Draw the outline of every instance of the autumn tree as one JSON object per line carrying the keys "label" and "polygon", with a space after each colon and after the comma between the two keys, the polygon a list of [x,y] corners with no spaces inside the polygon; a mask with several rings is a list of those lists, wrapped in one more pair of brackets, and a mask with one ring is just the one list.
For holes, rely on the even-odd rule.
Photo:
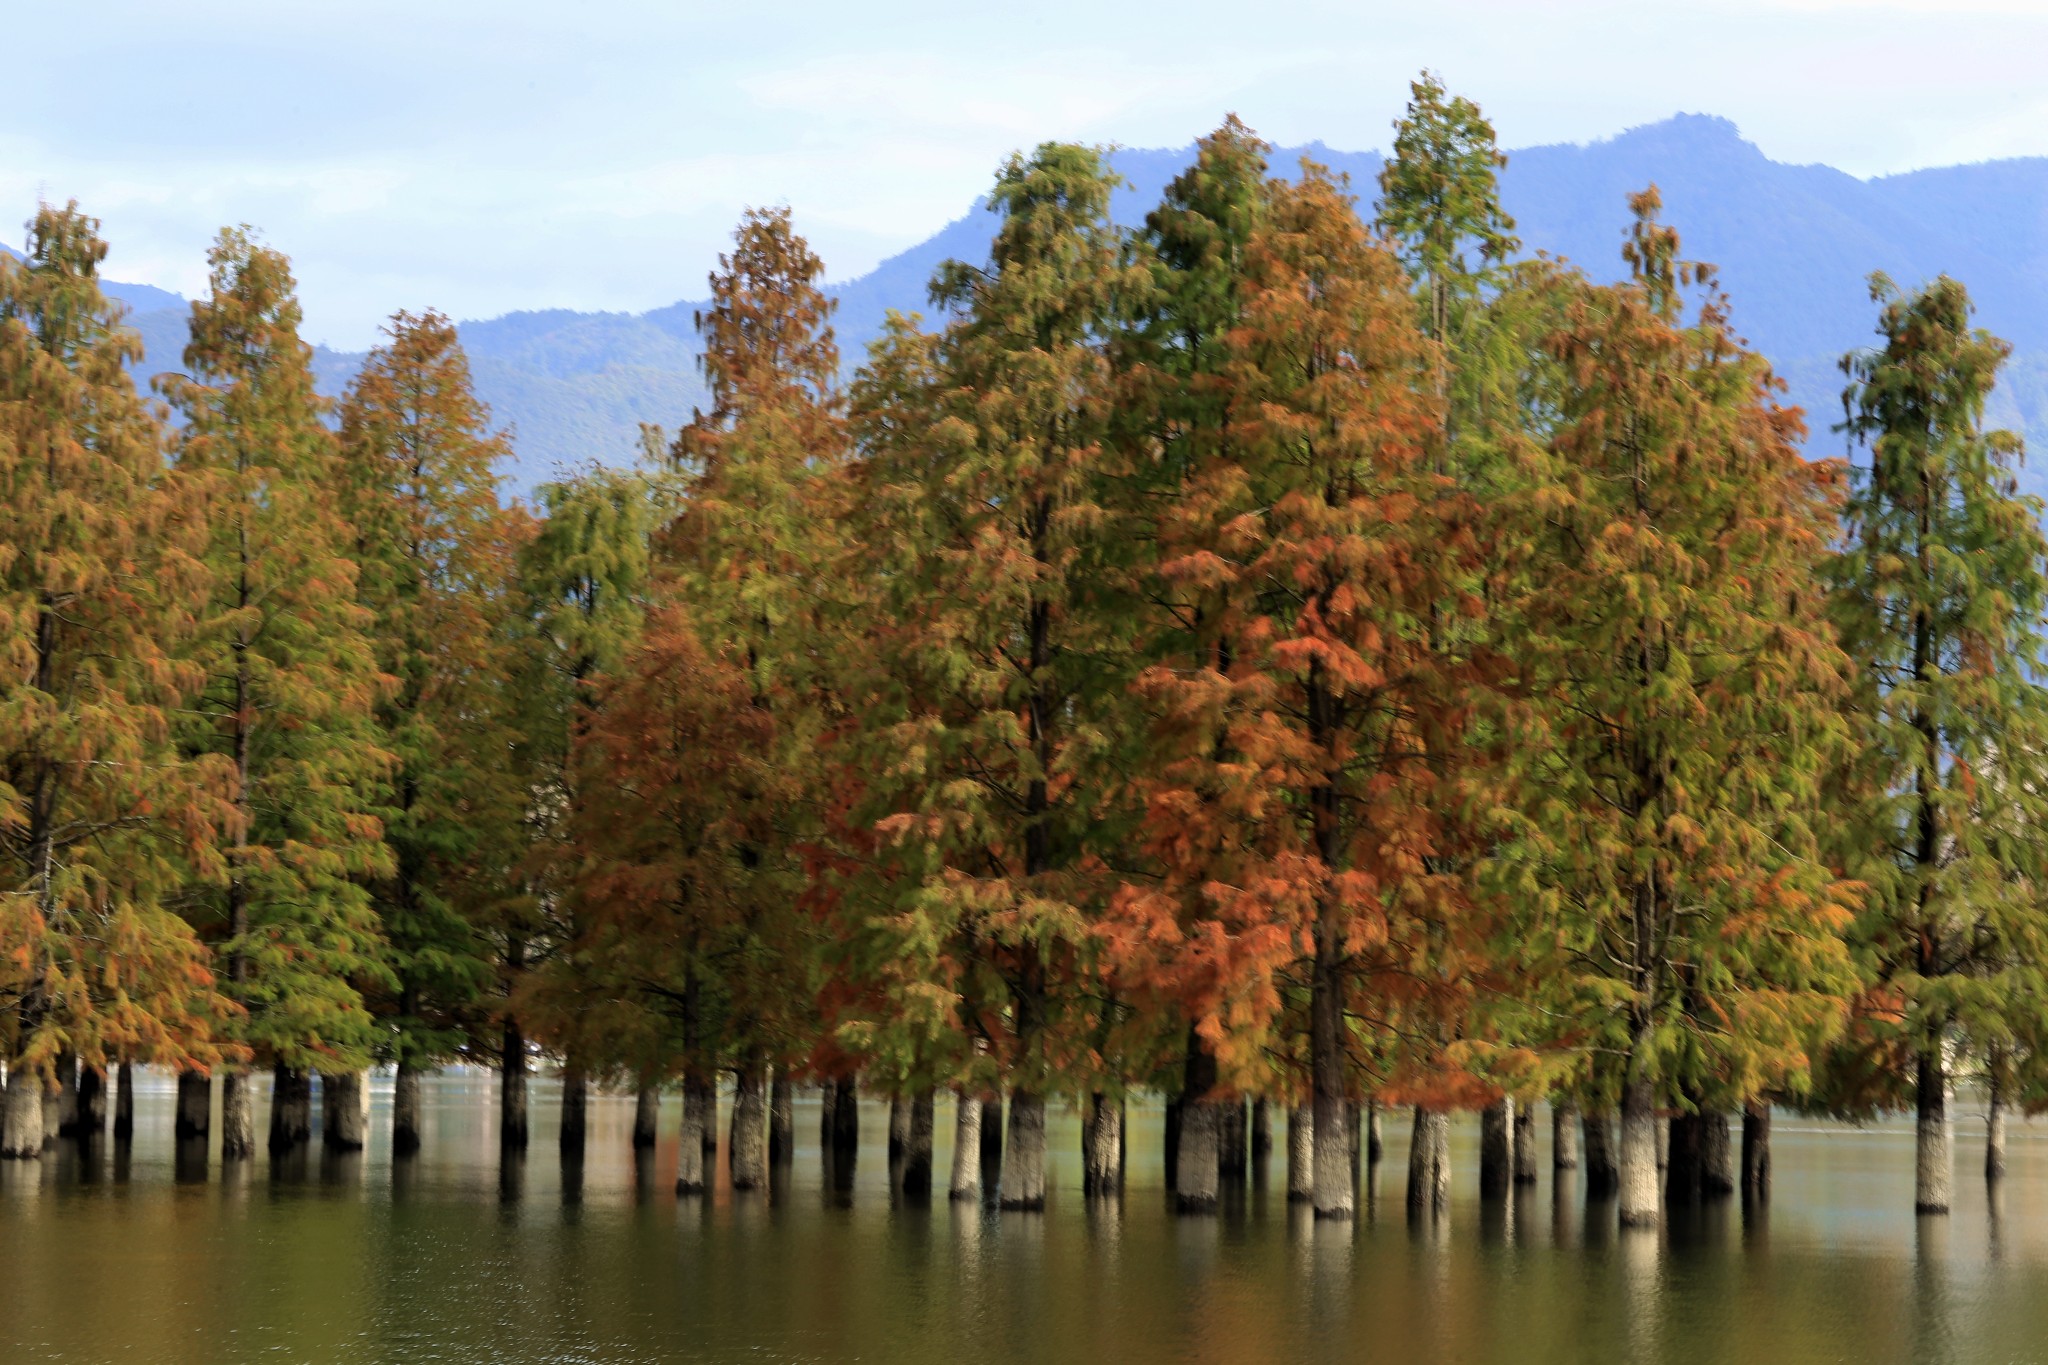
{"label": "autumn tree", "polygon": [[129,1059],[203,1070],[239,1053],[219,1030],[235,1009],[216,987],[205,949],[173,906],[189,879],[218,882],[225,872],[218,834],[232,819],[221,762],[181,756],[174,742],[176,718],[203,680],[183,650],[205,609],[208,587],[190,482],[165,464],[162,429],[123,368],[140,357],[140,342],[102,292],[97,274],[106,250],[96,223],[73,206],[42,206],[30,224],[25,258],[0,257],[0,727],[0,1031],[10,1076],[0,1155],[35,1158],[44,1144],[43,1088],[73,1056],[96,1070]]}
{"label": "autumn tree", "polygon": [[[381,1000],[387,1054],[399,1066],[393,1142],[401,1152],[418,1146],[420,1072],[460,1044],[491,971],[480,932],[517,892],[507,851],[515,843],[525,793],[515,790],[500,682],[509,674],[501,659],[513,538],[498,500],[496,465],[509,451],[472,392],[469,369],[453,324],[440,315],[400,312],[350,387],[340,410],[343,508],[356,533],[359,603],[370,613],[379,669],[395,680],[375,710],[382,747],[394,757],[379,803],[391,868],[370,884],[396,989]],[[524,1065],[513,1019],[504,1025],[506,1054]]]}
{"label": "autumn tree", "polygon": [[1970,324],[1971,304],[1964,286],[1946,277],[1906,294],[1879,275],[1872,280],[1881,344],[1844,358],[1846,433],[1868,462],[1859,465],[1846,512],[1846,543],[1834,566],[1842,638],[1858,669],[1862,748],[1871,799],[1850,808],[1857,870],[1873,887],[1856,939],[1874,965],[1874,1047],[1909,1094],[1917,1114],[1916,1207],[1922,1212],[1947,1212],[1952,1182],[1948,1057],[1961,1040],[1988,1065],[1995,1101],[2012,1054],[2037,1050],[2042,1040],[2037,1008],[2048,958],[2048,921],[2042,911],[2044,754],[2048,754],[2048,697],[2041,686],[2043,615],[2048,608],[2048,542],[2041,530],[2042,503],[2014,488],[2023,448],[2017,435],[1984,428],[1984,410],[2010,346]]}
{"label": "autumn tree", "polygon": [[[1563,322],[1548,343],[1562,374],[1554,435],[1521,451],[1527,467],[1514,511],[1528,552],[1517,611],[1525,702],[1503,722],[1520,788],[1496,833],[1493,884],[1523,914],[1506,939],[1525,978],[1544,981],[1576,1047],[1616,1058],[1621,1116],[1620,1217],[1625,1226],[1659,1221],[1654,1119],[1661,1102],[1691,1113],[1732,1107],[1768,1088],[1801,1086],[1809,1056],[1839,1025],[1853,977],[1841,938],[1850,894],[1821,856],[1822,789],[1845,736],[1846,661],[1836,645],[1816,576],[1836,527],[1840,466],[1800,458],[1798,413],[1779,407],[1769,368],[1734,339],[1710,270],[1680,259],[1676,233],[1657,222],[1655,189],[1634,197],[1629,281],[1602,288],[1565,276]],[[1705,293],[1694,315],[1685,316],[1687,288]]]}
{"label": "autumn tree", "polygon": [[[200,888],[185,913],[216,943],[230,995],[247,1011],[236,1033],[259,1061],[275,1063],[281,1097],[307,1072],[356,1073],[368,1068],[378,1040],[356,986],[381,976],[379,931],[364,883],[389,869],[372,795],[386,761],[372,719],[381,686],[369,637],[370,613],[357,603],[352,533],[338,506],[339,454],[311,373],[311,349],[297,335],[300,314],[287,259],[230,228],[212,249],[210,297],[193,305],[185,374],[158,381],[185,419],[176,448],[176,465],[199,497],[212,587],[190,654],[206,676],[181,738],[189,750],[226,761],[233,812],[225,885]],[[237,1067],[223,1080],[223,1155],[232,1160],[253,1153],[253,1106],[248,1079]]]}

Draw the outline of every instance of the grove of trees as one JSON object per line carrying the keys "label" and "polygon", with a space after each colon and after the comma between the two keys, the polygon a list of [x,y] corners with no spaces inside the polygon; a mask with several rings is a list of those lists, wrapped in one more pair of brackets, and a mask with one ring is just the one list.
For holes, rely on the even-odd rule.
{"label": "grove of trees", "polygon": [[218,1077],[224,1161],[253,1154],[256,1077],[271,1073],[270,1150],[310,1141],[316,1074],[330,1143],[363,1143],[370,1067],[395,1066],[394,1148],[421,1144],[421,1075],[458,1057],[501,1070],[501,1141],[526,1146],[528,1071],[560,1066],[565,1153],[581,1151],[591,1084],[682,1091],[680,1192],[703,1189],[727,1076],[731,1183],[756,1188],[790,1147],[790,1086],[824,1084],[828,1149],[853,1142],[855,1081],[888,1098],[906,1188],[929,1189],[936,1116],[957,1124],[953,1194],[981,1193],[980,1151],[1000,1146],[999,1202],[1043,1206],[1049,1106],[1080,1107],[1088,1193],[1118,1192],[1129,1094],[1170,1097],[1168,1172],[1178,1207],[1199,1213],[1284,1118],[1289,1192],[1341,1220],[1384,1117],[1412,1122],[1408,1209],[1438,1217],[1449,1195],[1448,1116],[1485,1110],[1489,1186],[1530,1173],[1532,1106],[1553,1106],[1558,1148],[1630,1226],[1655,1224],[1670,1201],[1768,1189],[1772,1106],[1851,1117],[1909,1108],[1918,1116],[1918,1208],[1949,1207],[1955,1083],[1988,1087],[1995,1177],[2008,1108],[2048,1107],[2048,771],[2043,507],[2015,490],[2019,441],[1982,420],[2007,347],[1973,326],[1962,284],[1874,285],[1876,344],[1843,359],[1845,459],[1806,457],[1806,425],[1648,189],[1617,206],[1620,282],[1523,250],[1497,193],[1502,157],[1478,108],[1420,78],[1374,200],[1310,162],[1277,175],[1255,134],[1227,119],[1139,226],[1118,225],[1100,152],[1051,143],[1000,168],[988,259],[950,263],[850,372],[834,341],[823,267],[781,209],[746,214],[698,319],[709,407],[648,438],[639,469],[590,468],[511,501],[493,474],[510,441],[476,400],[454,324],[401,311],[338,405],[316,394],[288,261],[243,228],[221,233],[180,372],[136,390],[137,343],[99,284],[99,225],[73,206],[39,209],[22,260],[0,259],[0,1156],[28,1158],[125,1112],[137,1063],[180,1073],[179,1133],[205,1134]]}

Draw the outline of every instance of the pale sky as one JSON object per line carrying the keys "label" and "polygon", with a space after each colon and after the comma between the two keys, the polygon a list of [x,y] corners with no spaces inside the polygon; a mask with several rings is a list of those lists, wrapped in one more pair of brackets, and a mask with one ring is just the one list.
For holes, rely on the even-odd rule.
{"label": "pale sky", "polygon": [[1228,0],[833,3],[530,3],[526,0],[98,0],[83,4],[0,0],[8,96],[0,121],[0,239],[16,246],[38,196],[75,199],[105,221],[112,278],[200,292],[207,244],[223,223],[248,222],[295,259],[313,339],[360,349],[393,309],[436,307],[464,319],[529,308],[641,310],[703,295],[703,278],[744,205],[786,202],[837,278],[851,277],[966,211],[1006,152],[1052,138],[1178,147],[1235,111],[1273,142],[1383,149],[1413,73],[1427,65],[1489,112],[1506,147],[1593,140],[1682,111],[1726,115],[1775,160],[1828,163],[1859,175],[2048,152],[2048,0]]}

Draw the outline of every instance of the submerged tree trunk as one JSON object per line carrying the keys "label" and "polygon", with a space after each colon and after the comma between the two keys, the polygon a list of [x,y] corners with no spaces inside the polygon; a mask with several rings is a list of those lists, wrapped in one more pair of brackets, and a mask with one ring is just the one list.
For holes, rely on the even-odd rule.
{"label": "submerged tree trunk", "polygon": [[1577,1104],[1569,1101],[1552,1099],[1552,1114],[1553,1166],[1555,1170],[1576,1170],[1580,1164],[1579,1148],[1580,1116]]}
{"label": "submerged tree trunk", "polygon": [[708,1186],[708,1175],[701,1130],[706,1118],[700,1103],[701,1088],[686,1077],[682,1087],[678,1137],[678,1172],[676,1191],[678,1195],[702,1194]]}
{"label": "submerged tree trunk", "polygon": [[367,1071],[344,1072],[322,1076],[322,1100],[323,1142],[326,1147],[340,1151],[359,1151],[367,1144],[370,1110],[370,1094]]}
{"label": "submerged tree trunk", "polygon": [[794,1154],[793,1110],[793,1086],[785,1068],[777,1068],[772,1082],[769,1121],[769,1148],[771,1163],[792,1161]]}
{"label": "submerged tree trunk", "polygon": [[1736,1164],[1728,1114],[1715,1110],[1701,1113],[1700,1138],[1701,1159],[1700,1189],[1703,1196],[1710,1198],[1724,1197],[1735,1192],[1737,1180]]}
{"label": "submerged tree trunk", "polygon": [[1250,1152],[1252,1163],[1261,1166],[1270,1158],[1273,1142],[1273,1126],[1270,1101],[1263,1096],[1252,1102],[1250,1125]]}
{"label": "submerged tree trunk", "polygon": [[1355,1203],[1347,1114],[1342,986],[1337,963],[1337,932],[1326,908],[1317,927],[1317,958],[1311,981],[1310,1021],[1311,1067],[1314,1125],[1314,1213],[1318,1218],[1349,1219],[1354,1215]]}
{"label": "submerged tree trunk", "polygon": [[1497,1199],[1505,1196],[1511,1186],[1514,1174],[1514,1100],[1505,1096],[1483,1109],[1481,1117],[1480,1191],[1482,1198]]}
{"label": "submerged tree trunk", "polygon": [[178,1073],[174,1114],[174,1137],[181,1140],[205,1137],[210,1131],[211,1077],[205,1073],[187,1070]]}
{"label": "submerged tree trunk", "polygon": [[906,1195],[927,1196],[932,1188],[935,1139],[935,1099],[933,1090],[927,1086],[915,1093],[910,1102],[910,1122],[903,1159],[901,1186]]}
{"label": "submerged tree trunk", "polygon": [[1000,1175],[1003,1156],[1003,1102],[1000,1095],[983,1098],[980,1126],[980,1160],[982,1164],[981,1180],[984,1188],[993,1188]]}
{"label": "submerged tree trunk", "polygon": [[1945,1069],[1938,1043],[1919,1057],[1916,1079],[1917,1122],[1916,1141],[1916,1213],[1948,1213],[1951,1204],[1953,1169],[1952,1136],[1948,1119]]}
{"label": "submerged tree trunk", "polygon": [[1444,1216],[1449,1212],[1452,1182],[1452,1171],[1449,1146],[1450,1116],[1446,1113],[1428,1110],[1418,1106],[1414,1111],[1407,1190],[1407,1208],[1411,1220]]}
{"label": "submerged tree trunk", "polygon": [[1984,1171],[1987,1181],[2001,1180],[2007,1173],[2006,1150],[2006,1117],[2003,1089],[1995,1070],[1988,1082],[1987,1128]]}
{"label": "submerged tree trunk", "polygon": [[836,1157],[851,1158],[857,1154],[859,1142],[858,1082],[856,1076],[846,1075],[833,1081],[833,1103],[831,1107],[831,1145]]}
{"label": "submerged tree trunk", "polygon": [[1657,1121],[1652,1083],[1645,1077],[1634,1075],[1624,1084],[1621,1107],[1618,1173],[1619,1216],[1622,1227],[1654,1228],[1660,1221],[1657,1172]]}
{"label": "submerged tree trunk", "polygon": [[134,1092],[132,1063],[124,1061],[119,1064],[116,1074],[113,1126],[113,1136],[116,1142],[132,1141],[134,1128]]}
{"label": "submerged tree trunk", "polygon": [[65,1138],[75,1137],[79,1127],[78,1059],[75,1053],[67,1049],[59,1052],[56,1063],[56,1093],[55,1136]]}
{"label": "submerged tree trunk", "polygon": [[1608,1197],[1619,1191],[1620,1177],[1613,1118],[1608,1113],[1587,1111],[1583,1116],[1585,1186],[1588,1197]]}
{"label": "submerged tree trunk", "polygon": [[40,1159],[44,1144],[44,1089],[42,1078],[18,1058],[9,1065],[5,1099],[4,1123],[0,1123],[0,1159]]}
{"label": "submerged tree trunk", "polygon": [[1768,1200],[1771,1186],[1771,1111],[1767,1101],[1753,1101],[1744,1107],[1741,1160],[1742,1172],[1742,1194],[1745,1202],[1760,1202]]}
{"label": "submerged tree trunk", "polygon": [[84,1142],[96,1142],[105,1132],[107,1114],[106,1072],[100,1067],[82,1066],[79,1073],[78,1090],[78,1121],[76,1136]]}
{"label": "submerged tree trunk", "polygon": [[703,1166],[703,1177],[707,1186],[714,1179],[717,1153],[718,1095],[715,1081],[708,1077],[685,1078],[684,1089],[697,1113],[697,1135]]}
{"label": "submerged tree trunk", "polygon": [[222,1161],[240,1161],[252,1158],[256,1150],[255,1125],[255,1077],[239,1066],[222,1071]]}
{"label": "submerged tree trunk", "polygon": [[564,1156],[581,1156],[586,1149],[588,1123],[588,1078],[580,1062],[573,1055],[564,1059],[561,1100],[561,1115],[558,1133],[558,1149]]}
{"label": "submerged tree trunk", "polygon": [[767,1187],[769,1176],[769,1159],[767,1133],[767,1106],[765,1064],[757,1056],[737,1069],[734,1106],[731,1119],[729,1159],[731,1185],[734,1190],[752,1190]]}
{"label": "submerged tree trunk", "polygon": [[1533,1103],[1516,1105],[1514,1124],[1514,1165],[1513,1180],[1516,1185],[1532,1185],[1538,1182],[1539,1158],[1536,1134],[1535,1108]]}
{"label": "submerged tree trunk", "polygon": [[649,1081],[637,1086],[635,1109],[630,1141],[634,1149],[653,1148],[657,1144],[660,1100],[660,1089],[657,1083]]}
{"label": "submerged tree trunk", "polygon": [[501,1039],[501,1070],[499,1135],[501,1150],[524,1151],[529,1143],[528,1061],[524,1036],[516,1021],[508,1018],[503,1025]]}
{"label": "submerged tree trunk", "polygon": [[1213,1212],[1217,1204],[1225,1112],[1213,1094],[1218,1079],[1215,1058],[1202,1038],[1190,1027],[1185,1055],[1173,1184],[1176,1210],[1185,1213]]}
{"label": "submerged tree trunk", "polygon": [[910,1125],[910,1108],[908,1099],[900,1093],[891,1093],[887,1129],[887,1159],[892,1166],[904,1157],[908,1145]]}
{"label": "submerged tree trunk", "polygon": [[280,1062],[273,1071],[273,1091],[268,1146],[273,1154],[290,1151],[310,1142],[312,1130],[311,1074],[303,1069],[290,1067]]}
{"label": "submerged tree trunk", "polygon": [[1372,1100],[1366,1105],[1365,1124],[1365,1144],[1366,1158],[1369,1164],[1376,1164],[1382,1161],[1384,1155],[1383,1110],[1378,1100]]}
{"label": "submerged tree trunk", "polygon": [[1312,1203],[1314,1198],[1314,1171],[1315,1149],[1313,1109],[1306,1104],[1289,1108],[1287,1126],[1287,1178],[1288,1198],[1290,1202]]}
{"label": "submerged tree trunk", "polygon": [[958,1201],[978,1199],[981,1187],[981,1136],[983,1105],[981,1100],[963,1091],[956,1093],[956,1125],[949,1186],[949,1198]]}
{"label": "submerged tree trunk", "polygon": [[404,1155],[416,1152],[420,1149],[423,1126],[421,1071],[412,1061],[401,1061],[396,1068],[393,1103],[393,1150],[395,1155]]}
{"label": "submerged tree trunk", "polygon": [[1233,1184],[1241,1184],[1247,1179],[1249,1154],[1248,1110],[1246,1100],[1241,1096],[1236,1095],[1216,1103],[1219,1180]]}
{"label": "submerged tree trunk", "polygon": [[1046,1193],[1045,1101],[1042,1096],[1030,1091],[1013,1089],[1010,1101],[1008,1128],[1000,1197],[1001,1208],[1013,1210],[1032,1211],[1044,1209]]}
{"label": "submerged tree trunk", "polygon": [[1084,1194],[1093,1197],[1111,1197],[1120,1193],[1122,1184],[1123,1112],[1121,1104],[1096,1091],[1089,1099],[1084,1156]]}
{"label": "submerged tree trunk", "polygon": [[1666,1202],[1675,1208],[1696,1202],[1703,1190],[1703,1114],[1698,1112],[1681,1112],[1670,1118],[1666,1169],[1665,1194]]}

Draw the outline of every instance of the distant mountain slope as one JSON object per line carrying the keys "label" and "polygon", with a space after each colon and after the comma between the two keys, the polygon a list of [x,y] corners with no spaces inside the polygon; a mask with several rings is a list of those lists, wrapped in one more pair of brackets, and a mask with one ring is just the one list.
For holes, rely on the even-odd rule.
{"label": "distant mountain slope", "polygon": [[[1945,168],[1864,181],[1827,167],[1774,163],[1722,118],[1683,115],[1586,146],[1544,146],[1511,153],[1502,192],[1527,248],[1567,257],[1602,279],[1620,275],[1627,193],[1655,181],[1690,257],[1717,263],[1740,330],[1774,362],[1809,415],[1814,451],[1839,449],[1827,427],[1839,418],[1839,355],[1872,339],[1866,276],[1881,269],[1908,286],[1945,272],[1964,280],[1980,305],[1980,322],[2014,342],[2019,352],[1992,415],[2025,431],[2036,448],[2048,451],[2048,157]],[[691,301],[636,315],[535,311],[461,325],[481,395],[515,432],[519,454],[512,483],[523,490],[563,466],[630,459],[643,421],[674,428],[701,399]],[[979,206],[860,278],[835,285],[838,332],[850,366],[880,329],[886,310],[927,311],[925,286],[940,260],[983,257],[993,223]],[[1136,224],[1193,152],[1120,148],[1113,162],[1129,183],[1114,199],[1118,220]],[[121,285],[150,349],[146,372],[175,366],[183,335],[182,302],[160,290]],[[1377,191],[1378,154],[1335,151],[1318,145],[1275,153],[1275,169],[1291,170],[1303,153],[1347,174],[1368,208]],[[322,352],[322,384],[337,393],[361,357]]]}

